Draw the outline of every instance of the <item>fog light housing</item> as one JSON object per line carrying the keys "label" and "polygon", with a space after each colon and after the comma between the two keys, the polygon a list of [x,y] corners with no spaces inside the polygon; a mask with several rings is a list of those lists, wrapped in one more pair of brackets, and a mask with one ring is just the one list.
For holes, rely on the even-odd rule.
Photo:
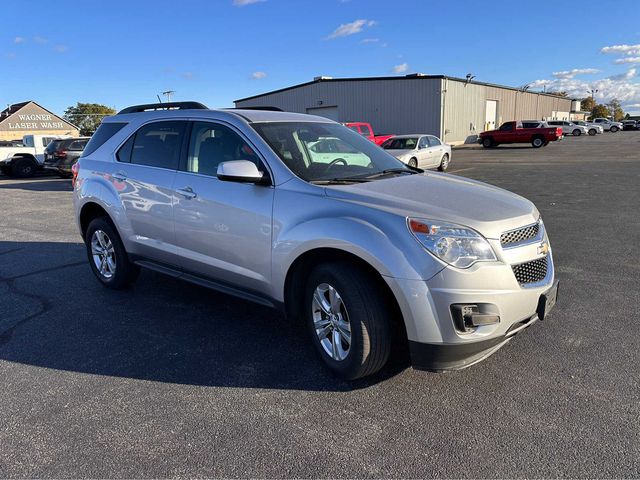
{"label": "fog light housing", "polygon": [[474,331],[476,327],[498,324],[500,321],[500,316],[490,310],[495,310],[495,306],[488,304],[454,304],[450,307],[456,330],[463,333],[469,333]]}

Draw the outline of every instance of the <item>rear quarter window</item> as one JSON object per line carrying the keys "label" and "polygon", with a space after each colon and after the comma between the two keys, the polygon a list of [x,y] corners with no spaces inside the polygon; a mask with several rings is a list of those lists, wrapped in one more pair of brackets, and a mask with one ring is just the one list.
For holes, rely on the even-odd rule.
{"label": "rear quarter window", "polygon": [[87,144],[84,150],[84,156],[88,156],[94,152],[127,124],[126,122],[108,122],[100,125]]}

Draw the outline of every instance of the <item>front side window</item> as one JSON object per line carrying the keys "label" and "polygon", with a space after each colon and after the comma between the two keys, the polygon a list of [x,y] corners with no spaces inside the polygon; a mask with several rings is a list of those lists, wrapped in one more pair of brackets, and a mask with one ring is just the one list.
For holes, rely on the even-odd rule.
{"label": "front side window", "polygon": [[513,129],[513,124],[512,124],[508,123],[510,124],[505,124],[500,127],[500,131],[512,131]]}
{"label": "front side window", "polygon": [[27,147],[31,147],[31,148],[35,147],[34,141],[34,137],[30,135],[24,137],[24,146]]}
{"label": "front side window", "polygon": [[363,181],[389,174],[414,173],[407,166],[362,136],[339,124],[314,122],[270,122],[266,123],[255,123],[251,125],[291,171],[304,180],[311,182],[342,181]]}
{"label": "front side window", "polygon": [[362,135],[367,136],[372,136],[372,133],[370,128],[366,125],[362,125],[360,128],[361,132]]}
{"label": "front side window", "polygon": [[150,166],[174,170],[178,169],[181,144],[184,137],[185,122],[181,121],[165,121],[161,122],[156,122],[143,126],[136,132],[130,155],[130,162],[134,164]]}
{"label": "front side window", "polygon": [[243,160],[251,161],[260,167],[260,160],[252,148],[239,135],[229,128],[223,125],[207,122],[194,122],[189,145],[188,159],[186,169],[189,172],[212,176],[216,176],[219,164],[226,161]]}

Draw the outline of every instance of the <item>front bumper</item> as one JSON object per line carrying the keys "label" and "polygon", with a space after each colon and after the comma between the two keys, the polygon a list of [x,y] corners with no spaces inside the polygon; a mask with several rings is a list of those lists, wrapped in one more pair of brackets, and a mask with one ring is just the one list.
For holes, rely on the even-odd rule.
{"label": "front bumper", "polygon": [[[400,279],[386,279],[394,293],[404,317],[412,363],[415,368],[439,371],[465,368],[478,362],[495,352],[517,334],[540,319],[546,312],[541,312],[541,299],[553,289],[556,284],[552,254],[550,250],[546,253],[548,266],[544,280],[520,286],[511,267],[519,262],[536,260],[545,256],[536,254],[539,242],[502,252],[499,262],[478,263],[466,270],[446,268],[427,281]],[[454,318],[456,305],[476,305],[482,313],[500,318],[497,322],[461,330],[459,319]]]}

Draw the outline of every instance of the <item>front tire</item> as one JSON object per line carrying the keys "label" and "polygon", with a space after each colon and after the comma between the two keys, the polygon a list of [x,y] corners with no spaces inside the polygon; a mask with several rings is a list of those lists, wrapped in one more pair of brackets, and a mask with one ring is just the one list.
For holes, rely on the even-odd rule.
{"label": "front tire", "polygon": [[616,126],[612,126],[610,130],[613,133],[615,133],[620,129]]}
{"label": "front tire", "polygon": [[100,217],[91,221],[87,229],[85,236],[86,251],[91,268],[97,279],[106,287],[117,290],[125,288],[135,281],[139,273],[139,267],[132,263],[129,259],[123,244],[115,228],[107,218]]}
{"label": "front tire", "polygon": [[588,134],[591,136],[595,136],[597,133],[596,129],[589,129]]}
{"label": "front tire", "polygon": [[582,132],[580,131],[582,130],[576,129],[571,133],[575,136],[580,136]]}
{"label": "front tire", "polygon": [[382,368],[387,362],[391,347],[390,309],[386,301],[386,297],[372,278],[355,265],[343,262],[320,264],[311,272],[306,287],[304,298],[304,310],[308,328],[314,344],[324,363],[336,376],[348,380],[353,380],[373,374]]}
{"label": "front tire", "polygon": [[482,142],[483,147],[486,148],[490,148],[494,146],[494,143],[492,139],[490,138],[484,138]]}
{"label": "front tire", "polygon": [[449,155],[445,153],[442,158],[439,167],[438,165],[438,170],[442,172],[446,171],[449,165],[449,160],[450,162]]}
{"label": "front tire", "polygon": [[534,138],[533,138],[531,143],[534,148],[539,148],[543,146],[545,141],[544,140],[542,137],[536,137]]}
{"label": "front tire", "polygon": [[409,166],[415,168],[419,167],[418,166],[418,163],[416,158],[411,158],[408,163]]}

